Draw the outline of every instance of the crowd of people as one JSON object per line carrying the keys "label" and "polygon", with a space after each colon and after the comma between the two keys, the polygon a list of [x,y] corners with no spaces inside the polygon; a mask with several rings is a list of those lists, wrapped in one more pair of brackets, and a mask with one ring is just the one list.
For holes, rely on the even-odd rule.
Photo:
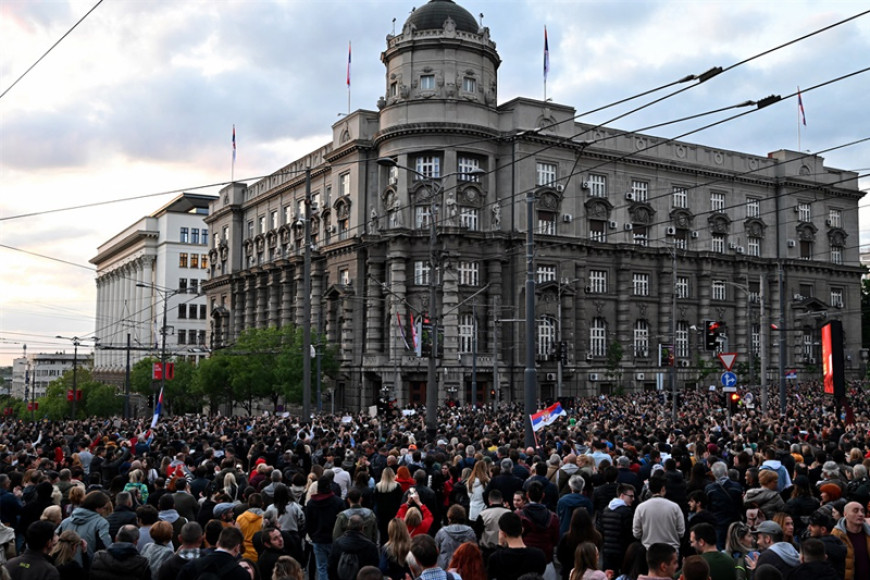
{"label": "crowd of people", "polygon": [[408,410],[395,416],[319,415],[306,422],[291,416],[225,417],[164,417],[152,431],[144,421],[115,418],[68,422],[8,420],[0,425],[0,570],[9,579],[258,579],[527,580],[769,580],[870,579],[870,528],[865,511],[870,501],[870,399],[862,384],[851,384],[845,413],[815,383],[790,387],[784,415],[774,399],[768,412],[746,406],[730,417],[715,392],[681,392],[677,420],[658,392],[579,399],[566,415],[535,433],[535,445],[524,445],[526,418],[521,408],[507,404],[496,410],[455,406],[439,408],[437,432],[427,432],[423,414]]}

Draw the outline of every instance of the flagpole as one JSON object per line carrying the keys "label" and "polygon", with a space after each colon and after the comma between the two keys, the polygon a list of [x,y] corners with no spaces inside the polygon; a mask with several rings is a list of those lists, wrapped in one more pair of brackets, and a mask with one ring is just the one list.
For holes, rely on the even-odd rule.
{"label": "flagpole", "polygon": [[352,53],[351,48],[351,41],[349,41],[348,46],[348,52],[347,75],[347,114],[349,115],[351,111],[351,57]]}
{"label": "flagpole", "polygon": [[549,70],[549,57],[548,38],[546,25],[545,24],[544,39],[545,37],[544,48],[543,77],[544,91],[544,101],[546,104],[547,98],[547,78]]}
{"label": "flagpole", "polygon": [[236,142],[235,127],[233,123],[232,136],[232,152],[231,175],[231,183],[235,182],[234,181],[234,167],[236,159]]}
{"label": "flagpole", "polygon": [[798,147],[797,149],[799,152],[802,151],[801,146],[801,107],[800,90],[797,86],[798,98],[797,117],[798,139]]}

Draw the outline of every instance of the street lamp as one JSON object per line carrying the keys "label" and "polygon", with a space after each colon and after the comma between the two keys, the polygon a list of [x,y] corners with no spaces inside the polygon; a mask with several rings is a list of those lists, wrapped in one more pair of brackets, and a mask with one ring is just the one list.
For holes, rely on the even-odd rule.
{"label": "street lamp", "polygon": [[[71,416],[72,420],[75,420],[76,412],[76,404],[78,395],[77,384],[77,350],[80,345],[82,340],[87,340],[89,339],[81,338],[76,336],[72,337],[66,337],[58,335],[55,337],[58,339],[70,340],[74,346],[73,375],[72,404],[72,412]],[[99,340],[95,337],[91,337],[91,340]]]}
{"label": "street lamp", "polygon": [[438,400],[436,366],[436,361],[438,346],[437,297],[436,264],[435,248],[437,240],[437,230],[435,218],[438,206],[438,198],[443,192],[442,183],[444,179],[457,175],[476,176],[484,175],[486,172],[479,168],[466,172],[454,172],[441,176],[434,177],[426,175],[413,168],[399,164],[394,158],[378,158],[377,163],[382,166],[400,168],[419,176],[429,190],[430,213],[429,218],[429,313],[431,329],[431,348],[429,353],[427,375],[426,414],[426,428],[429,436],[433,441],[437,430],[437,410]]}
{"label": "street lamp", "polygon": [[[187,289],[163,289],[153,284],[140,282],[135,285],[137,287],[150,289],[160,294],[163,301],[163,310],[161,332],[162,338],[160,360],[161,358],[161,381],[160,392],[164,390],[166,379],[166,348],[167,318],[168,302],[170,298],[179,294],[186,293]],[[128,391],[126,395],[129,400],[129,382],[128,385]],[[155,399],[155,409],[157,402]]]}

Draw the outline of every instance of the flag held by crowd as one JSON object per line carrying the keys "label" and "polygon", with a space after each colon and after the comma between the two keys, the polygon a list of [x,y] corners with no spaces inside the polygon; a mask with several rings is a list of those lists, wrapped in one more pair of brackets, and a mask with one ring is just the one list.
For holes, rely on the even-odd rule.
{"label": "flag held by crowd", "polygon": [[163,400],[163,389],[161,388],[155,408],[150,428],[152,431],[157,424],[161,413]]}
{"label": "flag held by crowd", "polygon": [[530,415],[533,431],[536,432],[555,421],[559,417],[567,414],[558,401],[549,407],[534,414]]}

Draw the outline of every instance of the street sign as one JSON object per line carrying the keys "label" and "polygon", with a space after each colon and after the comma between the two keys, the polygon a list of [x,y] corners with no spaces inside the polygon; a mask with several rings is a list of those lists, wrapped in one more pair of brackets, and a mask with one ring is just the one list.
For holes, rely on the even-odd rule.
{"label": "street sign", "polygon": [[725,387],[736,387],[737,383],[737,376],[734,372],[727,371],[721,374],[721,384]]}
{"label": "street sign", "polygon": [[163,374],[163,366],[161,362],[154,362],[153,367],[152,380],[162,380]]}
{"label": "street sign", "polygon": [[718,357],[726,370],[727,371],[731,371],[735,361],[739,353],[719,353]]}

